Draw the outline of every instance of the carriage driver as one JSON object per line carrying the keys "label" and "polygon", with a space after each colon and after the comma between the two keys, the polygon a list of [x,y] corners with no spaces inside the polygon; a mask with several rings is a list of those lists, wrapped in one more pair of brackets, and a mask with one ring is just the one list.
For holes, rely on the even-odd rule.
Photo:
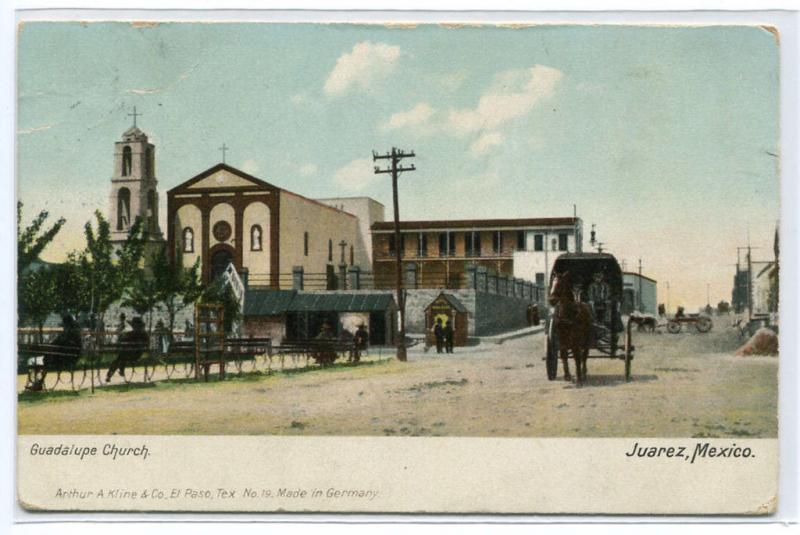
{"label": "carriage driver", "polygon": [[608,284],[605,280],[602,272],[596,272],[593,276],[593,280],[589,285],[587,291],[589,303],[596,319],[601,321],[607,325],[610,321],[610,314],[611,310],[610,301],[610,288]]}

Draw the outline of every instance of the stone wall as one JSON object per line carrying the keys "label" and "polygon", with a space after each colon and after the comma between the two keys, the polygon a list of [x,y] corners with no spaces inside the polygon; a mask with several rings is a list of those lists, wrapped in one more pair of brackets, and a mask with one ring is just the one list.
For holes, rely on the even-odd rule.
{"label": "stone wall", "polygon": [[520,298],[483,292],[476,292],[475,299],[475,307],[477,312],[471,326],[477,336],[490,336],[524,328],[528,326],[527,311],[530,301]]}

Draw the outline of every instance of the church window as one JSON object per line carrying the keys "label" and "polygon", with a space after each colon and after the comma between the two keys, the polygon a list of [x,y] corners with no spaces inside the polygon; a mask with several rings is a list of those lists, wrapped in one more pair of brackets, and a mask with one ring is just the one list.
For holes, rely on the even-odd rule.
{"label": "church window", "polygon": [[262,230],[260,225],[253,225],[251,228],[251,251],[262,251]]}
{"label": "church window", "polygon": [[309,252],[309,234],[306,230],[306,232],[304,232],[304,256],[308,256]]}
{"label": "church window", "polygon": [[146,169],[146,176],[151,178],[153,175],[153,158],[152,149],[149,147],[147,147],[146,152],[146,157],[145,161]]}
{"label": "church window", "polygon": [[132,152],[130,146],[125,146],[123,149],[122,161],[122,165],[121,176],[128,176],[131,174],[132,162]]}
{"label": "church window", "polygon": [[187,227],[183,229],[183,252],[190,253],[194,253],[194,238],[193,231],[191,227]]}
{"label": "church window", "polygon": [[350,245],[349,253],[350,259],[350,265],[354,265],[354,249],[352,245]]}
{"label": "church window", "polygon": [[117,219],[116,228],[118,231],[127,230],[130,224],[130,190],[127,188],[121,188],[118,193],[117,212]]}
{"label": "church window", "polygon": [[333,244],[332,240],[329,239],[328,246],[328,261],[331,262],[333,261]]}

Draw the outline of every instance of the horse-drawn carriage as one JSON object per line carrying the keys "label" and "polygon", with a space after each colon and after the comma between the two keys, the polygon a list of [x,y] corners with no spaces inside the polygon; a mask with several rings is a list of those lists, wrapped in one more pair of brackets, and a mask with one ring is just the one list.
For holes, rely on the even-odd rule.
{"label": "horse-drawn carriage", "polygon": [[558,358],[562,358],[565,379],[570,379],[568,357],[575,358],[578,385],[586,381],[586,362],[588,358],[606,358],[623,360],[625,365],[625,379],[629,381],[634,348],[631,342],[631,320],[623,324],[620,309],[623,293],[622,271],[614,256],[606,253],[565,253],[556,258],[551,275],[548,299],[551,306],[546,326],[546,367],[549,381],[557,378]]}

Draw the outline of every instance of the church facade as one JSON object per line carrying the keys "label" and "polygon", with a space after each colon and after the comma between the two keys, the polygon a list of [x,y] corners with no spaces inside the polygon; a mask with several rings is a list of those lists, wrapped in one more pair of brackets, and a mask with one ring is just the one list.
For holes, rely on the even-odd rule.
{"label": "church facade", "polygon": [[333,275],[340,265],[358,265],[355,251],[357,246],[363,244],[358,217],[337,207],[334,203],[323,203],[280,188],[224,163],[219,163],[167,192],[167,243],[175,261],[188,268],[199,261],[203,282],[209,283],[232,262],[239,272],[247,272],[248,286],[278,289],[291,288],[293,268],[302,267],[305,273],[316,276]]}

